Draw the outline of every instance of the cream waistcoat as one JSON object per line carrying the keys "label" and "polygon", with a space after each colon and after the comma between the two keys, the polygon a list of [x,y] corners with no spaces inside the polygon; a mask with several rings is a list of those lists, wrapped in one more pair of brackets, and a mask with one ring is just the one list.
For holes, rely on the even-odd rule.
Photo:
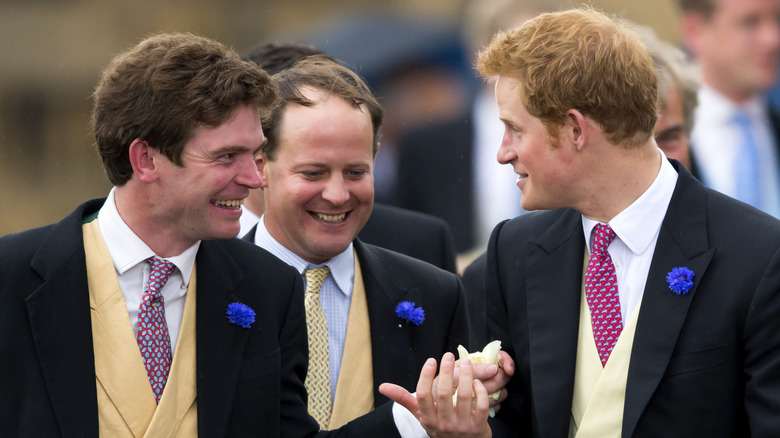
{"label": "cream waistcoat", "polygon": [[365,287],[357,255],[355,253],[355,270],[353,290],[348,318],[347,330],[345,343],[331,418],[327,429],[331,430],[340,427],[348,422],[369,412],[374,409],[373,386],[373,373],[371,335]]}
{"label": "cream waistcoat", "polygon": [[[638,315],[641,302],[633,312],[631,318],[626,322],[605,366],[602,366],[595,343],[587,299],[583,288],[581,296],[578,341],[572,409],[569,436],[579,438],[605,438],[621,436],[627,377]],[[586,265],[588,258],[586,253]]]}
{"label": "cream waistcoat", "polygon": [[168,380],[159,405],[155,402],[128,315],[125,303],[111,259],[99,229],[98,222],[94,220],[83,225],[83,229],[89,289],[98,403],[99,431],[101,437],[197,437],[196,367],[195,298],[196,274],[194,268],[189,284],[180,331]]}

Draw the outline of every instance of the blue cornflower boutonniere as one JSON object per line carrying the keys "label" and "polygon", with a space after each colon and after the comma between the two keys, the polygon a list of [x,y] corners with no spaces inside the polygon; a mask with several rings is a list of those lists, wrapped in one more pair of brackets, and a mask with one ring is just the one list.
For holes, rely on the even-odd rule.
{"label": "blue cornflower boutonniere", "polygon": [[675,293],[679,295],[684,295],[688,293],[693,284],[694,272],[685,267],[679,267],[672,269],[667,275],[666,280],[669,285],[669,288]]}
{"label": "blue cornflower boutonniere", "polygon": [[421,325],[424,321],[425,317],[424,311],[422,307],[415,307],[415,303],[408,301],[404,301],[399,303],[395,310],[396,314],[399,318],[417,326]]}
{"label": "blue cornflower boutonniere", "polygon": [[226,314],[230,323],[238,325],[244,328],[250,328],[252,323],[255,321],[255,313],[253,309],[246,305],[239,302],[234,302],[228,305]]}

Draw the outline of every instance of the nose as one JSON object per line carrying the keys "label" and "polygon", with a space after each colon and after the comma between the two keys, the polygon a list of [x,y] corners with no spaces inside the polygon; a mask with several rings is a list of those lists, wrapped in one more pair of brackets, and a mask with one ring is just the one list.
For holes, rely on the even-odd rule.
{"label": "nose", "polygon": [[497,161],[501,164],[510,164],[512,160],[516,159],[516,155],[512,147],[512,134],[509,130],[509,128],[505,128],[503,137],[497,153]]}
{"label": "nose", "polygon": [[258,173],[257,163],[252,155],[249,155],[240,161],[239,168],[240,168],[235,180],[239,184],[254,189],[261,187],[261,180],[259,172]]}
{"label": "nose", "polygon": [[342,174],[338,173],[335,173],[330,176],[326,182],[322,192],[322,198],[334,205],[341,205],[347,202],[350,196],[347,184]]}

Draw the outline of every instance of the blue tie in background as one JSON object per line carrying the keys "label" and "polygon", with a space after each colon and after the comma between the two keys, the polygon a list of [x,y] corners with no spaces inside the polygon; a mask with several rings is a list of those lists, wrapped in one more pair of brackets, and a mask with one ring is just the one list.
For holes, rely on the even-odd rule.
{"label": "blue tie in background", "polygon": [[759,167],[760,163],[757,146],[753,132],[751,121],[749,115],[742,111],[736,112],[733,119],[739,129],[740,137],[740,142],[738,152],[734,166],[736,181],[736,189],[735,194],[736,198],[757,208],[761,208],[761,197],[760,176]]}

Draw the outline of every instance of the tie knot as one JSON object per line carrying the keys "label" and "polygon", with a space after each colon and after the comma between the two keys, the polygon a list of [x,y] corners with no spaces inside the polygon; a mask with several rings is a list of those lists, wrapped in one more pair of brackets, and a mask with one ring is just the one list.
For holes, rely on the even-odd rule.
{"label": "tie knot", "polygon": [[329,267],[325,266],[324,267],[312,268],[307,269],[303,272],[306,279],[306,292],[311,293],[318,293],[320,290],[324,281],[330,273]]}
{"label": "tie knot", "polygon": [[145,260],[150,266],[150,274],[147,289],[153,293],[162,289],[166,283],[168,279],[175,269],[175,265],[169,261],[154,256]]}
{"label": "tie knot", "polygon": [[592,246],[594,254],[607,254],[607,249],[616,236],[616,234],[609,225],[603,224],[597,224],[594,228],[592,235]]}

